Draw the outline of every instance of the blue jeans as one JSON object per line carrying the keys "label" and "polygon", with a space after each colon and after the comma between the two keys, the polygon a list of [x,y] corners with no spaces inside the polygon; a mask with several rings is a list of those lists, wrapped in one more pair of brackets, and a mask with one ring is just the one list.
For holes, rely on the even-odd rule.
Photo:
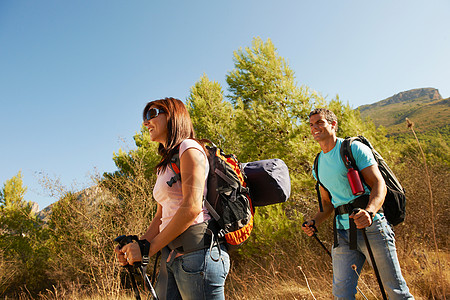
{"label": "blue jeans", "polygon": [[[384,216],[378,220],[374,220],[373,224],[366,229],[368,240],[374,256],[383,285],[390,300],[401,299],[414,299],[410,293],[406,283],[402,275],[396,252],[394,232]],[[349,230],[338,230],[338,246],[332,249],[333,265],[333,294],[336,299],[355,299],[358,276],[352,268],[352,264],[356,266],[356,270],[359,275],[366,259],[372,264],[361,230],[357,230],[357,250],[350,250],[348,240]],[[373,290],[379,290],[378,282],[374,281],[369,284]]]}
{"label": "blue jeans", "polygon": [[[224,291],[225,280],[228,274],[230,266],[229,256],[224,245],[220,245],[221,249],[220,254],[218,249],[215,245],[210,253],[209,248],[204,249],[185,254],[176,258],[171,262],[167,263],[168,278],[167,291],[167,300],[176,300],[180,299],[187,300],[195,300],[199,299],[210,300],[225,300]],[[165,287],[160,286],[157,281],[155,290],[159,296],[160,290]]]}

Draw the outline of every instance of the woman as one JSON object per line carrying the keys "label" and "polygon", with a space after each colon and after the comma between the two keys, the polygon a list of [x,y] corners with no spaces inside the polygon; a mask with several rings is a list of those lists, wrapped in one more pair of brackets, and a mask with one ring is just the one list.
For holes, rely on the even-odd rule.
{"label": "woman", "polygon": [[[180,100],[172,98],[167,98],[149,102],[144,109],[143,113],[144,125],[148,128],[151,140],[159,143],[158,151],[162,158],[157,167],[157,180],[152,194],[157,202],[157,211],[151,223],[146,232],[141,238],[150,242],[148,257],[150,257],[162,249],[163,256],[160,273],[156,287],[157,294],[162,299],[224,299],[224,288],[225,280],[229,270],[229,257],[225,246],[208,247],[211,236],[204,234],[198,239],[190,233],[194,231],[198,238],[198,228],[205,228],[199,232],[209,231],[208,222],[211,218],[203,204],[203,197],[206,193],[206,181],[208,176],[209,166],[204,147],[195,138],[193,127],[189,114],[185,106]],[[140,247],[135,242],[115,249],[120,265],[132,264],[142,260]],[[174,176],[174,172],[169,166],[171,159],[175,153],[179,153],[181,178],[170,187],[167,183]],[[185,251],[176,251],[172,249],[180,249],[180,234],[188,238],[183,240],[198,241],[196,246],[181,244]],[[194,251],[187,250],[190,246]]]}

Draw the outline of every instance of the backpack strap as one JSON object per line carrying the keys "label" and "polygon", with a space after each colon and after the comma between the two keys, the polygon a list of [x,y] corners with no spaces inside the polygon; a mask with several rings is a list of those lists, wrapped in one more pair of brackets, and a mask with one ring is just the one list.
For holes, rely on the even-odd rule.
{"label": "backpack strap", "polygon": [[372,148],[371,144],[367,145],[365,141],[369,142],[364,138],[365,137],[360,136],[356,137],[346,137],[343,142],[340,149],[341,158],[345,165],[347,169],[348,169],[352,168],[360,173],[360,178],[363,185],[364,186],[366,186],[371,191],[371,187],[365,182],[364,178],[360,172],[357,165],[355,160],[351,149],[351,145],[354,141],[358,141],[372,149]]}
{"label": "backpack strap", "polygon": [[344,164],[347,169],[353,168],[355,170],[359,171],[358,166],[357,168],[356,162],[353,156],[351,148],[351,145],[353,141],[359,139],[356,137],[346,137],[342,143],[341,145],[340,152],[341,158]]}
{"label": "backpack strap", "polygon": [[[168,249],[177,253],[189,253],[198,250],[204,249],[209,247],[210,251],[210,256],[212,260],[217,261],[220,259],[221,253],[220,244],[224,242],[219,239],[218,230],[216,227],[217,222],[203,222],[203,223],[192,225],[184,232],[164,248],[163,255]],[[179,153],[179,145],[176,151],[170,160],[169,167],[175,174],[170,180],[166,182],[170,188],[176,182],[181,180],[180,160]],[[166,262],[169,256],[166,252],[166,256],[161,259],[161,267],[164,284],[167,286],[167,273]],[[204,196],[203,202],[212,216],[217,221],[220,217]],[[212,257],[211,251],[214,246],[218,246],[219,258],[216,259]],[[170,263],[177,256],[173,254],[170,258]],[[206,224],[206,227],[203,231],[202,229],[204,224]],[[200,237],[201,241],[197,241]]]}
{"label": "backpack strap", "polygon": [[324,187],[321,183],[319,179],[318,170],[318,161],[320,154],[321,153],[318,153],[315,158],[314,163],[314,169],[316,177],[316,182],[315,187],[318,199],[320,212],[324,212],[323,211],[322,199],[319,186],[321,185]]}
{"label": "backpack strap", "polygon": [[[179,153],[179,147],[178,145],[177,151],[172,157],[169,164],[170,169],[176,174],[170,179],[170,180],[166,182],[169,186],[170,188],[176,182],[181,180],[180,162]],[[219,215],[210,203],[206,199],[204,196],[203,201],[203,202],[211,216],[217,221],[219,221],[220,217]],[[217,174],[226,181],[230,184],[233,184],[228,178],[225,174],[216,169],[215,172]],[[208,140],[203,140],[210,143],[215,146],[212,142]],[[233,186],[237,189],[238,187]]]}
{"label": "backpack strap", "polygon": [[315,187],[318,199],[320,212],[323,212],[323,208],[322,199],[319,186],[321,186],[328,192],[330,199],[330,201],[332,197],[330,192],[329,191],[320,181],[318,171],[318,162],[320,154],[321,153],[318,153],[315,158],[314,163],[314,169],[316,177],[316,183]]}
{"label": "backpack strap", "polygon": [[166,182],[169,186],[170,187],[172,187],[173,184],[178,181],[181,181],[180,162],[179,153],[177,149],[177,151],[172,157],[169,164],[170,169],[176,174],[170,179],[170,180]]}
{"label": "backpack strap", "polygon": [[[354,141],[358,141],[366,145],[371,149],[373,148],[368,141],[362,136],[358,136],[356,137],[346,137],[341,145],[340,152],[341,158],[343,162],[347,169],[352,168],[360,173],[360,177],[362,184],[371,190],[371,187],[367,184],[365,182],[364,178],[360,172],[357,165],[351,149],[351,145]],[[346,213],[351,214],[351,211],[355,208],[360,208],[365,209],[369,200],[368,195],[363,195],[360,197],[355,199],[353,203],[346,204],[336,208],[335,211],[335,220],[337,215]],[[356,249],[357,238],[356,231],[356,226],[353,219],[350,219],[350,249]],[[337,247],[337,236],[336,229],[334,229],[334,238],[335,244]],[[384,210],[382,208],[377,212],[381,212]],[[365,199],[362,202],[361,199]]]}
{"label": "backpack strap", "polygon": [[[343,141],[340,148],[340,155],[342,160],[344,164],[347,169],[353,169],[359,172],[354,158],[352,153],[351,146],[352,142],[357,138],[354,137],[346,137]],[[351,214],[354,206],[350,203],[335,208],[333,227],[334,243],[334,247],[338,247],[337,232],[337,227],[336,223],[337,215],[344,214]],[[355,250],[357,247],[357,229],[354,220],[349,218],[350,231],[349,234],[349,246],[351,250]],[[362,176],[360,176],[363,183],[364,183]]]}
{"label": "backpack strap", "polygon": [[[169,186],[170,188],[176,181],[181,181],[180,160],[179,156],[179,152],[177,151],[172,157],[169,166],[170,168],[175,174],[170,180],[166,182]],[[203,201],[208,211],[217,222],[220,219],[219,215],[209,202],[204,198]],[[215,173],[230,184],[234,184],[228,178],[228,177],[217,169],[215,169]],[[215,146],[213,143],[208,140],[204,140],[209,142],[210,143]]]}
{"label": "backpack strap", "polygon": [[[369,201],[369,195],[364,194],[354,200],[350,203],[339,206],[335,208],[335,211],[333,227],[334,243],[335,248],[338,244],[337,237],[337,232],[336,219],[337,215],[351,214],[355,208],[360,208],[365,209]],[[349,218],[349,223],[350,227],[349,232],[349,246],[351,250],[357,249],[357,229],[354,220]]]}

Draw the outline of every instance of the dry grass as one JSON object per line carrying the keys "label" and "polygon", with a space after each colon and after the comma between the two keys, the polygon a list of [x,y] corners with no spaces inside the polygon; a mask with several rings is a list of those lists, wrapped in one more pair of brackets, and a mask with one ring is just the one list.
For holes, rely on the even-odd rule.
{"label": "dry grass", "polygon": [[403,274],[413,294],[418,299],[444,299],[448,296],[450,284],[450,254],[447,252],[440,251],[438,256],[434,250],[429,250],[421,248],[409,249],[403,254],[403,258],[401,261]]}
{"label": "dry grass", "polygon": [[[275,257],[271,256],[265,259],[249,259],[244,264],[241,258],[233,259],[232,268],[226,283],[226,298],[239,300],[262,299],[330,299],[332,278],[331,263],[328,256],[315,252],[322,249],[316,248],[304,252],[295,257],[288,253]],[[399,245],[398,253],[404,276],[412,292],[416,299],[446,299],[446,294],[450,285],[450,253],[443,251],[439,252],[439,261],[445,263],[442,267],[443,273],[439,273],[437,254],[432,250],[428,250],[417,243],[408,246]],[[110,281],[111,286],[102,290],[100,286],[87,286],[74,284],[67,286],[58,286],[53,289],[43,293],[34,299],[54,300],[59,299],[134,299],[131,289],[126,291],[118,285],[119,277],[117,276]],[[367,264],[363,269],[359,286],[363,293],[370,299],[381,299],[373,272]],[[23,291],[18,299],[32,299],[29,293]],[[356,299],[363,299],[358,293]],[[445,278],[442,286],[440,278]],[[295,244],[291,247],[296,248]]]}
{"label": "dry grass", "polygon": [[[155,204],[150,200],[153,183],[146,178],[140,176],[131,178],[113,178],[101,186],[109,191],[100,191],[103,196],[108,195],[108,201],[95,204],[100,208],[100,213],[94,214],[87,210],[83,210],[83,205],[88,205],[87,201],[71,202],[62,213],[81,222],[82,227],[61,227],[75,232],[67,233],[69,237],[89,228],[91,233],[89,242],[78,247],[75,243],[71,246],[73,254],[79,250],[81,254],[74,257],[72,261],[54,259],[50,266],[51,278],[55,280],[59,278],[61,282],[52,288],[32,297],[25,287],[20,288],[14,299],[41,299],[45,300],[68,299],[134,299],[131,289],[125,290],[120,282],[120,270],[114,259],[112,238],[120,234],[139,234],[148,226],[148,222],[136,222],[136,220],[149,220]],[[432,192],[439,197],[432,199],[435,209],[434,223],[435,231],[430,225],[431,216],[428,208],[430,204],[427,182],[423,178],[423,166],[413,159],[405,159],[395,171],[407,191],[407,220],[395,228],[398,254],[403,273],[412,293],[416,299],[446,299],[450,284],[450,255],[448,247],[449,237],[447,231],[449,227],[449,196],[448,166],[430,165],[429,173]],[[231,253],[232,264],[225,288],[226,298],[235,300],[260,299],[331,299],[332,275],[331,260],[317,242],[299,232],[291,234],[251,256],[244,257],[241,253]],[[369,299],[381,299],[373,272],[366,263],[361,275],[359,287]],[[291,209],[301,212],[316,210],[315,199],[303,199],[299,195],[295,195],[299,200],[290,199],[294,204]],[[330,223],[322,227],[319,234],[322,241],[330,248],[332,239]],[[3,258],[0,250],[0,269],[6,270],[9,264]],[[0,287],[8,281],[8,274],[3,272],[0,276]],[[297,215],[289,210],[286,215],[295,219]],[[141,166],[137,164],[135,174],[141,174]],[[79,268],[85,260],[90,268]],[[69,267],[73,276],[66,276]],[[142,298],[146,299],[147,295],[142,290]],[[363,299],[358,293],[356,299]],[[312,203],[307,208],[304,203]],[[301,225],[302,220],[296,219]],[[60,224],[66,226],[75,224]],[[436,242],[439,247],[436,252]]]}

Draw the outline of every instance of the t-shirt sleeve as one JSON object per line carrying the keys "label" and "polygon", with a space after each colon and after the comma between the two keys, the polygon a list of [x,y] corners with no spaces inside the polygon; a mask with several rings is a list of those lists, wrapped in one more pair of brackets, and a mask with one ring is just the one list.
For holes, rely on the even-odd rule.
{"label": "t-shirt sleeve", "polygon": [[[185,151],[192,148],[199,150],[203,155],[205,159],[204,162],[206,172],[205,173],[205,180],[207,179],[209,172],[209,162],[205,151],[203,147],[196,141],[192,139],[186,139],[180,144],[179,155],[180,158]],[[207,190],[207,185],[205,185],[205,195]]]}
{"label": "t-shirt sleeve", "polygon": [[180,145],[179,154],[180,158],[182,155],[187,149],[194,148],[200,151],[205,157],[206,159],[206,154],[202,146],[196,141],[192,139],[185,139]]}
{"label": "t-shirt sleeve", "polygon": [[356,162],[356,164],[359,170],[362,170],[377,163],[370,148],[368,146],[357,141],[356,141],[351,144],[351,148],[353,156]]}

